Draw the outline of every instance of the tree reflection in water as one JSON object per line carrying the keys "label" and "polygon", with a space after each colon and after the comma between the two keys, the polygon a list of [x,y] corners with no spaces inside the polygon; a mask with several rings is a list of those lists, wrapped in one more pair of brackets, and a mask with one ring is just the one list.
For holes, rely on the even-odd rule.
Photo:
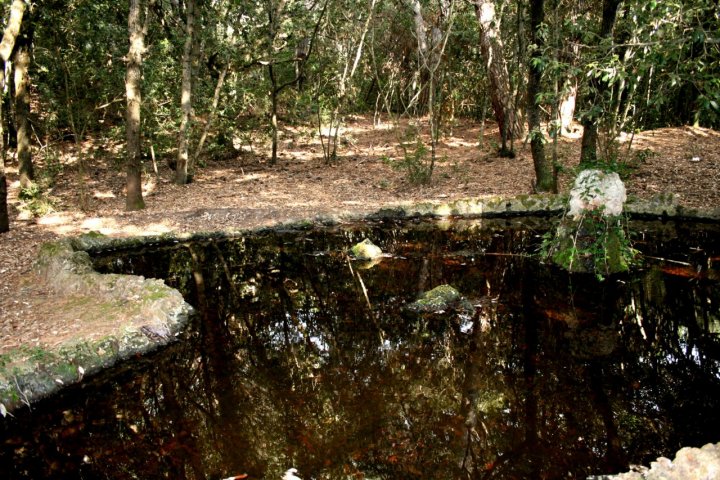
{"label": "tree reflection in water", "polygon": [[[199,311],[196,326],[186,339],[162,352],[116,370],[4,421],[0,468],[12,478],[46,478],[71,475],[80,478],[224,478],[234,474],[254,478],[279,478],[293,466],[301,478],[468,478],[473,479],[582,478],[591,473],[617,471],[691,445],[719,440],[720,346],[717,227],[700,225],[688,230],[672,225],[650,229],[636,244],[649,255],[691,264],[654,260],[633,276],[598,282],[593,277],[568,277],[525,254],[535,251],[545,219],[459,221],[448,230],[430,222],[369,224],[346,228],[268,232],[239,239],[199,242],[96,257],[98,269],[160,277],[183,292]],[[416,313],[404,307],[421,293],[441,284],[451,284],[473,303],[475,312]],[[368,236],[392,256],[367,269],[347,258],[345,249]]]}

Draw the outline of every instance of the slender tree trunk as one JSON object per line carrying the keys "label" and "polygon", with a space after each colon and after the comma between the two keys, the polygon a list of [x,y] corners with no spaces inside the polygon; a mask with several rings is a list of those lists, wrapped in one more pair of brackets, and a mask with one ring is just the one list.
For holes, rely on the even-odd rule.
{"label": "slender tree trunk", "polygon": [[574,117],[577,94],[577,81],[573,78],[567,78],[563,87],[562,90],[559,109],[561,128],[560,133],[561,135],[570,132],[570,127]]}
{"label": "slender tree trunk", "polygon": [[[541,114],[540,105],[537,98],[540,92],[542,71],[538,62],[530,61],[527,91],[528,117],[528,127],[530,131],[531,148],[536,178],[535,190],[541,192],[557,192],[556,177],[553,164],[546,156],[544,147],[545,139],[541,129]],[[537,32],[544,20],[544,0],[531,0],[529,5],[530,9],[530,22],[532,43],[536,46],[532,54],[532,60],[542,55],[543,38]]]}
{"label": "slender tree trunk", "polygon": [[[16,40],[20,32],[23,17],[26,6],[24,1],[20,0],[14,0],[12,4],[9,17],[0,46],[0,57],[2,70],[0,72],[0,91],[3,91],[5,86],[5,69],[6,63],[9,59],[14,48]],[[8,232],[10,228],[9,215],[7,203],[7,184],[5,166],[5,154],[4,135],[2,117],[2,101],[0,101],[0,233]]]}
{"label": "slender tree trunk", "polygon": [[30,94],[29,89],[30,85],[29,74],[31,39],[28,34],[21,34],[16,43],[14,57],[15,114],[17,146],[17,156],[19,165],[20,183],[24,187],[31,185],[34,179],[34,170],[30,147],[30,126],[29,122],[30,108]]}
{"label": "slender tree trunk", "polygon": [[[2,117],[2,101],[0,101],[0,233],[8,232],[10,228],[9,219],[9,215],[7,203],[7,186],[5,166],[5,154],[4,135]],[[0,91],[4,90],[5,78],[4,62],[2,62],[2,71],[0,71]]]}
{"label": "slender tree trunk", "polygon": [[[7,204],[7,185],[5,169],[4,146],[1,147],[3,153],[0,156],[0,233],[8,232],[10,228],[8,207]],[[1,138],[0,142],[2,142]]]}
{"label": "slender tree trunk", "polygon": [[226,64],[219,75],[214,92],[211,110],[209,113],[208,119],[204,126],[203,130],[192,158],[189,168],[191,171],[197,163],[202,152],[210,129],[217,115],[217,109],[223,85],[229,69],[229,64]]}
{"label": "slender tree trunk", "polygon": [[142,171],[141,148],[141,71],[143,56],[145,50],[143,25],[141,21],[141,0],[130,0],[128,20],[128,25],[130,48],[127,56],[126,87],[126,98],[127,102],[126,121],[127,150],[126,169],[127,174],[126,183],[126,210],[142,210],[145,206],[142,194]]}
{"label": "slender tree trunk", "polygon": [[14,0],[12,4],[10,14],[7,25],[5,29],[3,37],[0,43],[0,57],[5,63],[9,60],[17,38],[20,32],[23,17],[26,7],[25,1],[21,0]]}
{"label": "slender tree trunk", "polygon": [[277,20],[284,8],[285,0],[281,0],[276,4],[273,0],[268,0],[267,4],[268,16],[268,28],[269,50],[270,60],[268,64],[268,74],[270,82],[271,108],[271,153],[270,164],[274,166],[277,162],[278,140],[278,123],[277,119],[278,99],[278,95],[280,92],[272,63],[275,51],[275,42],[277,31]]}
{"label": "slender tree trunk", "polygon": [[268,65],[269,76],[271,83],[271,130],[272,140],[270,164],[274,166],[277,162],[278,140],[278,122],[277,118],[278,102],[278,96],[277,83],[272,64]]}
{"label": "slender tree trunk", "polygon": [[513,106],[513,98],[507,65],[504,56],[504,49],[499,30],[499,20],[495,14],[495,5],[493,0],[475,0],[474,5],[479,26],[481,54],[485,63],[490,86],[490,96],[495,118],[498,124],[503,143],[512,138],[521,138],[524,134],[524,128]]}
{"label": "slender tree trunk", "polygon": [[[598,127],[601,114],[583,115],[582,124],[584,129],[581,147],[580,164],[591,164],[597,162],[597,149]],[[618,7],[622,0],[603,0],[603,14],[598,44],[603,39],[609,37],[612,33]],[[587,99],[587,102],[590,106],[595,107],[602,104],[604,95],[607,90],[607,83],[592,79],[587,93],[593,97]]]}
{"label": "slender tree trunk", "polygon": [[195,4],[194,0],[187,0],[186,5],[186,36],[182,58],[182,76],[181,99],[181,108],[182,114],[179,135],[179,141],[177,167],[175,173],[175,183],[182,186],[188,182],[189,136],[188,130],[192,112],[192,58],[195,14],[194,10]]}

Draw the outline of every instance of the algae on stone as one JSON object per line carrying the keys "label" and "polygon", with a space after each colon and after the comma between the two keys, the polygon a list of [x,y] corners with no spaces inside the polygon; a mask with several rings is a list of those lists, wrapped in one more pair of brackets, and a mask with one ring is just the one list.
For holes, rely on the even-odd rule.
{"label": "algae on stone", "polygon": [[436,287],[429,291],[422,293],[416,301],[408,305],[408,309],[415,312],[424,313],[438,313],[449,310],[468,311],[474,310],[472,304],[464,298],[460,292],[450,285],[443,284]]}

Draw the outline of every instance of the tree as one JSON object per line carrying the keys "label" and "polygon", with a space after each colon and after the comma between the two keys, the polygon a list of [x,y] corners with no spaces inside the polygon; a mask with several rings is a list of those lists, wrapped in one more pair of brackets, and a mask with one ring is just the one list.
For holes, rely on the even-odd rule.
{"label": "tree", "polygon": [[[0,91],[4,90],[5,84],[5,76],[6,64],[9,59],[14,47],[21,28],[22,21],[26,6],[25,2],[21,0],[15,0],[12,4],[9,17],[0,46],[0,59],[2,59],[2,70],[0,73]],[[9,231],[9,217],[7,203],[7,185],[5,169],[5,156],[4,135],[2,131],[2,121],[0,121],[0,234]],[[0,120],[2,117],[2,103],[0,100]]]}
{"label": "tree", "polygon": [[507,145],[507,139],[522,137],[524,130],[513,104],[511,86],[506,61],[504,55],[504,49],[499,26],[500,22],[495,13],[495,5],[493,0],[475,0],[474,5],[480,32],[480,40],[481,54],[484,61],[489,81],[489,92],[494,113],[500,132],[502,143],[501,151],[509,153]]}
{"label": "tree", "polygon": [[186,7],[186,35],[181,64],[182,65],[181,109],[182,113],[179,134],[177,166],[175,172],[175,183],[182,185],[187,183],[188,179],[189,139],[189,125],[192,113],[192,83],[193,77],[192,58],[195,16],[195,4],[194,0],[187,0]]}
{"label": "tree", "polygon": [[543,67],[542,48],[544,41],[540,28],[544,21],[544,0],[531,0],[529,5],[531,34],[532,52],[529,70],[527,90],[528,125],[530,132],[531,148],[536,178],[535,190],[542,192],[557,192],[556,176],[554,167],[546,156],[544,147],[545,139],[541,129],[541,107],[540,103],[541,83]]}
{"label": "tree", "polygon": [[[587,112],[582,116],[583,133],[581,145],[581,151],[580,160],[582,164],[594,164],[597,160],[598,125],[603,114],[602,110],[602,98],[607,90],[607,83],[601,79],[594,77],[590,83],[586,96],[586,103],[590,106]],[[597,45],[600,45],[603,40],[611,39],[613,27],[615,21],[617,10],[621,0],[603,0],[601,27],[597,39]]]}
{"label": "tree", "polygon": [[[267,46],[268,58],[260,63],[267,65],[268,77],[270,81],[270,91],[271,109],[270,113],[271,125],[272,147],[270,163],[274,165],[277,161],[278,139],[278,112],[281,93],[288,87],[299,84],[304,78],[304,68],[312,54],[314,44],[330,0],[325,0],[317,15],[311,36],[307,42],[307,49],[286,49],[287,41],[281,41],[283,36],[290,36],[290,32],[284,31],[284,28],[289,28],[302,21],[307,15],[310,20],[320,1],[307,5],[303,2],[294,2],[286,0],[266,0],[266,7],[268,19],[267,30]],[[280,76],[279,67],[291,64],[293,68],[292,78],[287,81],[283,82]],[[287,50],[292,50],[289,54]]]}
{"label": "tree", "polygon": [[[360,64],[367,35],[374,17],[377,0],[369,0],[368,12],[362,27],[358,32],[354,22],[343,22],[329,27],[330,32],[326,33],[328,37],[332,37],[332,42],[336,44],[337,57],[333,65],[331,61],[329,70],[333,78],[330,83],[334,88],[319,89],[316,96],[320,105],[326,104],[332,107],[327,130],[323,132],[321,113],[318,110],[318,127],[326,163],[330,163],[337,159],[337,148],[339,131],[342,120],[343,111],[351,96],[352,82]],[[341,15],[342,9],[347,6],[342,2],[336,2],[335,7],[339,9],[327,15],[331,18],[332,14]],[[328,138],[327,147],[322,140],[324,133]],[[360,13],[356,19],[360,21]],[[334,73],[332,67],[335,66]]]}
{"label": "tree", "polygon": [[142,194],[141,125],[141,94],[142,74],[141,70],[143,58],[145,51],[144,39],[148,26],[148,17],[147,8],[145,8],[145,22],[141,21],[141,0],[130,0],[128,17],[129,49],[127,56],[127,66],[125,87],[127,104],[126,119],[127,152],[126,165],[127,178],[126,183],[126,210],[141,210],[145,206]]}
{"label": "tree", "polygon": [[411,7],[412,8],[418,47],[420,77],[426,80],[421,87],[427,90],[427,111],[429,122],[431,145],[431,158],[423,179],[423,183],[430,181],[435,166],[437,145],[439,138],[439,127],[442,98],[441,94],[442,84],[438,77],[441,77],[440,68],[443,60],[443,56],[453,25],[455,0],[445,0],[441,3],[437,23],[428,28],[423,15],[420,0],[413,0]]}
{"label": "tree", "polygon": [[20,183],[22,187],[27,188],[34,182],[34,170],[30,148],[30,125],[29,120],[30,110],[30,84],[29,71],[34,28],[32,22],[26,16],[25,20],[21,25],[20,32],[16,39],[13,54],[15,119],[17,146],[17,156],[19,165]]}

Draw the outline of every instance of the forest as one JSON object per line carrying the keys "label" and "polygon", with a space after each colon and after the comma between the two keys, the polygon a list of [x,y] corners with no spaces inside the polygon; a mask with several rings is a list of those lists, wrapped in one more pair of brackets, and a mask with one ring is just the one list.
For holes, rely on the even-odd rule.
{"label": "forest", "polygon": [[[511,158],[520,144],[530,146],[535,174],[534,191],[558,191],[558,139],[577,124],[582,126],[580,164],[612,166],[617,162],[613,147],[620,135],[666,126],[693,125],[711,128],[720,127],[720,7],[715,0],[221,0],[7,0],[3,2],[2,72],[0,192],[0,232],[10,231],[7,170],[16,169],[22,198],[29,201],[43,197],[49,172],[59,168],[53,144],[81,145],[89,139],[119,148],[102,152],[104,160],[125,174],[125,208],[130,211],[144,208],[142,177],[158,170],[158,164],[171,166],[175,184],[188,184],[211,157],[230,156],[249,138],[261,139],[269,165],[276,164],[282,145],[278,137],[288,124],[309,126],[321,140],[324,165],[337,164],[343,128],[350,114],[413,120],[401,143],[404,154],[400,164],[417,183],[431,182],[436,164],[438,143],[458,117],[491,122],[497,126],[496,154]],[[74,168],[83,201],[91,173],[83,149],[79,149]]]}

